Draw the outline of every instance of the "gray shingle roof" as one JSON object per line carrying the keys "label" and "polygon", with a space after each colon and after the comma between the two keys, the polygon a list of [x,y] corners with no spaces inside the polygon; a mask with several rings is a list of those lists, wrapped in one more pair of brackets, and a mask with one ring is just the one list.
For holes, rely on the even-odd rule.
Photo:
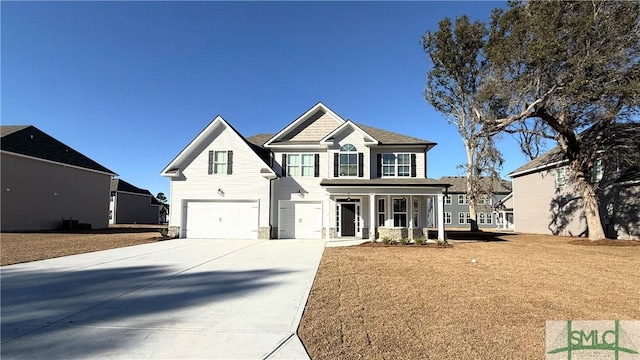
{"label": "gray shingle roof", "polygon": [[382,144],[406,144],[429,145],[436,145],[436,143],[430,141],[409,136],[373,127],[357,123],[356,125],[379,141]]}
{"label": "gray shingle roof", "polygon": [[114,192],[115,191],[119,191],[133,193],[146,195],[153,196],[149,191],[145,189],[141,189],[121,179],[115,178],[111,180],[110,191]]}
{"label": "gray shingle roof", "polygon": [[[452,185],[449,189],[449,193],[466,193],[466,178],[463,176],[444,176],[439,179],[440,181],[448,183]],[[510,181],[504,180],[500,180],[500,182],[493,190],[493,194],[509,194],[512,190],[512,185]],[[489,178],[483,178],[483,180],[488,186]]]}
{"label": "gray shingle roof", "polygon": [[[640,135],[640,123],[617,123],[610,126],[606,129],[604,134],[601,132],[596,132],[594,127],[585,130],[577,136],[579,140],[587,143],[594,142],[607,142],[609,147],[614,148],[618,145],[627,142],[624,140],[620,141],[620,139],[637,139]],[[522,175],[532,172],[543,170],[566,160],[565,153],[557,146],[546,153],[532,160],[508,174],[511,177]]]}
{"label": "gray shingle roof", "polygon": [[272,138],[275,134],[270,134],[262,133],[264,134],[259,134],[251,136],[245,139],[249,142],[253,144],[261,147],[267,141]]}
{"label": "gray shingle roof", "polygon": [[106,173],[115,175],[115,173],[61,142],[33,126],[0,126],[0,133],[1,137],[0,146],[3,151],[5,151],[27,156],[51,161]]}

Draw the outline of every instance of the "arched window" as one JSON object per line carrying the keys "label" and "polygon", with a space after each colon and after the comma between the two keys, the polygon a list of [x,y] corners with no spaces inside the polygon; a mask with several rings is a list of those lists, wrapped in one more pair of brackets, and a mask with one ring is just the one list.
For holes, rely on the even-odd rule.
{"label": "arched window", "polygon": [[355,146],[351,144],[346,144],[341,146],[339,156],[339,176],[358,176],[358,155],[357,150]]}

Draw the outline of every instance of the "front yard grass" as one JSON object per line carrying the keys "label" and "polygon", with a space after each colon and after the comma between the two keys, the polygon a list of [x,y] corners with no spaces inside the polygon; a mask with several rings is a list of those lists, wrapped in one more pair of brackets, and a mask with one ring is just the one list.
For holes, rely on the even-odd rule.
{"label": "front yard grass", "polygon": [[504,241],[456,243],[453,248],[426,248],[412,245],[385,247],[360,246],[326,248],[299,329],[299,334],[312,359],[543,359],[545,355],[545,320],[589,320],[640,319],[640,246],[587,246],[571,243],[571,238],[535,235],[510,235],[501,237]]}
{"label": "front yard grass", "polygon": [[159,226],[132,225],[112,227],[108,229],[92,231],[83,233],[59,233],[51,232],[29,233],[0,233],[0,266],[47,259],[70,255],[110,249],[159,241],[160,239]]}

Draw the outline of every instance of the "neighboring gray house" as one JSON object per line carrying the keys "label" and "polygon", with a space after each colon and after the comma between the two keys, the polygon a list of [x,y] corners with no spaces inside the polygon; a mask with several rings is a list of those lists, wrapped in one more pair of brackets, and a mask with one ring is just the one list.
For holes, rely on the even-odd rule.
{"label": "neighboring gray house", "polygon": [[[318,103],[275,134],[265,134],[244,138],[223,117],[217,117],[162,170],[162,175],[170,178],[172,211],[169,226],[171,234],[191,238],[279,238],[314,239],[393,237],[413,238],[426,235],[428,214],[432,204],[441,204],[438,208],[442,213],[444,193],[449,184],[427,177],[427,153],[436,143],[363,125],[342,118],[322,103]],[[444,227],[441,221],[438,225],[438,238],[444,239]]]}
{"label": "neighboring gray house", "polygon": [[[469,208],[468,204],[466,186],[466,178],[463,176],[443,176],[439,180],[445,183],[451,184],[448,193],[444,200],[444,223],[450,228],[454,228],[458,227],[467,229],[470,222]],[[496,211],[496,205],[504,203],[503,199],[511,193],[511,182],[503,180],[501,180],[492,190],[492,195],[483,197],[479,200],[476,210],[478,227],[482,229],[499,227],[510,229],[508,222],[501,219],[512,220],[513,216],[507,216],[508,208],[501,207],[502,213]],[[488,183],[490,179],[486,178],[482,180]]]}
{"label": "neighboring gray house", "polygon": [[158,224],[161,220],[161,213],[164,207],[148,190],[139,188],[121,179],[115,178],[111,180],[109,216],[109,224]]}
{"label": "neighboring gray house", "polygon": [[33,126],[0,126],[1,142],[0,178],[1,184],[1,231],[23,231],[54,230],[62,228],[64,219],[69,227],[77,228],[82,223],[84,228],[104,228],[108,227],[109,194],[110,182],[115,173]]}
{"label": "neighboring gray house", "polygon": [[[557,147],[508,174],[513,180],[513,205],[515,217],[515,231],[527,233],[550,234],[572,236],[586,236],[587,226],[581,197],[569,180],[568,164],[559,148]],[[640,170],[636,167],[624,167],[623,162],[615,159],[628,155],[615,153],[613,154],[603,154],[608,160],[597,162],[591,181],[596,182],[602,190],[599,198],[601,219],[606,235],[611,238],[632,239],[640,239]],[[640,130],[638,125],[621,124],[617,129],[636,129],[626,138],[638,139],[637,134]],[[587,129],[581,136],[592,136]]]}

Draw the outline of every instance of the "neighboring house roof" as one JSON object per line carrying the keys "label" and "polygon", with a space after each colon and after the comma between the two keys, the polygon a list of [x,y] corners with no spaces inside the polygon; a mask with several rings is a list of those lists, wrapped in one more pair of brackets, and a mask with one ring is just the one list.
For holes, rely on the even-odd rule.
{"label": "neighboring house roof", "polygon": [[137,194],[153,196],[149,191],[145,189],[141,189],[121,179],[114,178],[111,180],[111,184],[110,188],[111,192],[119,191],[122,192],[134,193]]}
{"label": "neighboring house roof", "polygon": [[[608,137],[604,140],[605,136],[600,132],[596,132],[594,127],[588,129],[577,135],[580,140],[589,142],[596,141],[600,142],[606,141],[612,144],[620,144],[617,139],[629,138],[636,139],[640,136],[640,123],[618,123],[612,125],[607,129],[608,133]],[[512,178],[557,167],[567,162],[565,155],[559,146],[557,146],[544,154],[539,156],[516,169],[507,175]],[[630,181],[640,179],[640,170],[634,167],[625,172],[618,181]]]}
{"label": "neighboring house roof", "polygon": [[387,179],[351,179],[332,178],[330,179],[323,179],[320,184],[322,186],[356,186],[360,187],[367,186],[402,186],[406,187],[421,186],[432,186],[443,187],[441,186],[449,187],[448,183],[433,179],[427,178],[409,178]]}
{"label": "neighboring house roof", "polygon": [[[268,158],[268,151],[257,145],[249,141],[238,132],[238,131],[219,115],[214,118],[214,119],[163,169],[161,173],[162,176],[177,176],[179,171],[179,167],[181,164],[192,152],[197,151],[198,147],[201,146],[209,134],[213,133],[219,126],[223,126],[229,129],[245,143],[250,151],[257,155],[258,157],[267,167],[260,170],[263,175],[277,176],[274,171],[270,168]],[[262,171],[266,169],[266,173]]]}
{"label": "neighboring house roof", "polygon": [[[451,184],[451,186],[448,191],[450,193],[467,193],[466,182],[466,177],[462,176],[443,176],[438,180]],[[512,185],[510,181],[500,179],[499,184],[493,188],[493,194],[509,194],[512,190]],[[490,180],[490,177],[485,177],[481,180],[487,185]]]}
{"label": "neighboring house roof", "polygon": [[548,168],[554,167],[566,161],[564,155],[559,147],[556,147],[544,154],[532,160],[508,174],[507,176],[512,177],[512,178],[517,176],[522,175],[533,172],[541,171]]}
{"label": "neighboring house roof", "polygon": [[29,157],[58,163],[95,171],[111,175],[116,175],[115,173],[91,159],[33,126],[26,125],[24,126],[0,126],[0,133],[1,137],[0,146],[2,151],[8,152]]}

